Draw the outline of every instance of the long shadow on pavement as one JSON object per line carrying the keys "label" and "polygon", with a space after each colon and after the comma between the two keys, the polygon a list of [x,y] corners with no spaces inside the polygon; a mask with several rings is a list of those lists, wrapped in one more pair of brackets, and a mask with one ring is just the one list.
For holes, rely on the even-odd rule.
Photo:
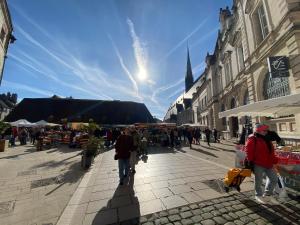
{"label": "long shadow on pavement", "polygon": [[235,150],[231,150],[218,147],[215,146],[215,150],[216,149],[223,151],[235,153],[236,151]]}
{"label": "long shadow on pavement", "polygon": [[[111,224],[127,224],[136,225],[140,224],[140,219],[139,219],[141,215],[140,210],[140,206],[138,198],[135,195],[133,185],[134,187],[134,176],[130,176],[127,181],[121,186],[119,185],[115,191],[114,194],[105,207],[101,208],[99,212],[96,215],[93,220],[92,225],[97,225],[102,224],[100,225]],[[128,202],[126,204],[126,199],[128,200],[128,198],[132,198],[131,199],[132,204],[128,205]]]}
{"label": "long shadow on pavement", "polygon": [[202,150],[198,148],[192,147],[191,149],[199,152],[204,154],[212,156],[216,158],[218,158],[218,156],[214,154],[207,151]]}
{"label": "long shadow on pavement", "polygon": [[150,146],[152,147],[148,147],[148,154],[158,154],[171,153],[175,154],[178,153],[177,149],[169,147],[162,147]]}

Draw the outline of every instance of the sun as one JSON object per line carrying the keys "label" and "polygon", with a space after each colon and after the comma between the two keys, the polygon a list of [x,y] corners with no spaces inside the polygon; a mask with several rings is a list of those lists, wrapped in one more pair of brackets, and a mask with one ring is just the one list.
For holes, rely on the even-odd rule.
{"label": "sun", "polygon": [[146,72],[145,68],[140,68],[138,74],[138,76],[137,76],[139,80],[143,81],[146,80],[147,76],[147,70]]}

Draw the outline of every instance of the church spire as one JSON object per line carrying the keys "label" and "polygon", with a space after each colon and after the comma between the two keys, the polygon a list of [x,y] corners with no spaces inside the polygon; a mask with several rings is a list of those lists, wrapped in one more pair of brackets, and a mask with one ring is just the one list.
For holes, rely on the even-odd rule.
{"label": "church spire", "polygon": [[189,53],[189,49],[187,46],[187,67],[185,79],[185,89],[186,93],[193,85],[194,81],[192,70],[190,59]]}

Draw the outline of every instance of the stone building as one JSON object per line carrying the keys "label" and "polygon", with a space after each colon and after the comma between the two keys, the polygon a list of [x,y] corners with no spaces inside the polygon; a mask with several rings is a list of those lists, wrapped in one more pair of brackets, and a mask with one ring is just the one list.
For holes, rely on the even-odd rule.
{"label": "stone building", "polygon": [[[232,8],[220,9],[219,16],[220,28],[213,53],[206,56],[206,67],[203,77],[203,82],[193,95],[192,103],[196,122],[221,131],[224,138],[238,137],[244,125],[259,122],[263,122],[270,125],[271,129],[278,131],[279,135],[289,141],[294,142],[300,139],[300,22],[300,0],[234,0]],[[274,71],[274,67],[282,66],[283,71]]]}
{"label": "stone building", "polygon": [[[213,54],[206,57],[207,84],[197,96],[207,96],[207,107],[201,111],[200,117],[205,118],[208,112],[208,124],[211,128],[215,127],[222,132],[225,138],[237,137],[241,131],[243,125],[258,122],[269,124],[272,130],[277,130],[280,135],[287,140],[300,139],[299,134],[300,125],[299,112],[300,102],[296,100],[300,91],[300,58],[299,54],[300,48],[300,1],[282,0],[278,1],[264,0],[252,0],[244,1],[234,0],[232,9],[227,8],[221,9],[219,14],[220,28]],[[281,74],[278,78],[269,72],[268,57],[282,56],[288,59],[289,65],[288,76]],[[286,104],[282,105],[284,95]]]}
{"label": "stone building", "polygon": [[1,84],[6,55],[9,43],[11,43],[16,40],[15,39],[12,34],[13,29],[10,15],[6,0],[0,0],[0,48],[0,72],[1,70],[0,79],[0,86]]}

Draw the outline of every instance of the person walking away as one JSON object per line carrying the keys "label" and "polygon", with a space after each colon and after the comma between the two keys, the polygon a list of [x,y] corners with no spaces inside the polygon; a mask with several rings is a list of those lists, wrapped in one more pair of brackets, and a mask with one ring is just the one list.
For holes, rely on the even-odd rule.
{"label": "person walking away", "polygon": [[137,162],[137,153],[139,149],[140,145],[140,136],[136,130],[133,130],[132,134],[133,140],[133,146],[130,156],[130,163],[131,173],[134,174],[136,173],[135,168],[135,166]]}
{"label": "person walking away", "polygon": [[215,143],[219,142],[218,137],[218,132],[216,128],[213,129],[213,134],[215,142]]}
{"label": "person walking away", "polygon": [[35,139],[37,142],[36,146],[37,150],[37,151],[41,151],[43,146],[43,132],[42,134],[41,129],[38,129],[35,133]]}
{"label": "person walking away", "polygon": [[201,145],[200,144],[200,131],[198,127],[195,131],[195,144]]}
{"label": "person walking away", "polygon": [[16,146],[15,141],[18,136],[18,131],[17,127],[13,127],[12,130],[12,141],[11,142],[12,146]]}
{"label": "person walking away", "polygon": [[191,130],[186,130],[186,136],[188,140],[190,148],[191,149],[192,148],[192,144],[193,138],[192,130],[190,129]]}
{"label": "person walking away", "polygon": [[171,129],[170,134],[170,146],[173,147],[174,147],[174,131],[175,130]]}
{"label": "person walking away", "polygon": [[206,140],[209,147],[210,145],[210,138],[211,132],[209,128],[207,126],[204,132],[206,136]]}
{"label": "person walking away", "polygon": [[180,145],[180,141],[178,135],[178,130],[176,129],[174,129],[174,140],[175,146],[176,146]]}
{"label": "person walking away", "polygon": [[112,131],[109,129],[108,128],[106,135],[106,146],[107,148],[110,147],[110,146],[112,142]]}
{"label": "person walking away", "polygon": [[118,138],[116,142],[115,148],[116,156],[117,160],[118,158],[119,176],[119,184],[122,185],[123,185],[124,180],[129,174],[129,166],[130,152],[132,151],[133,147],[133,137],[131,136],[129,131],[127,127],[124,132]]}
{"label": "person walking away", "polygon": [[[275,154],[274,148],[271,142],[266,137],[268,130],[268,126],[263,124],[255,124],[255,130],[254,134],[250,135],[246,142],[246,151],[247,159],[249,163],[251,169],[253,169],[255,176],[255,198],[258,203],[264,204],[270,201],[274,203],[278,202],[272,197],[274,189],[277,183],[278,178],[274,169],[273,168],[274,164],[276,164],[278,160]],[[269,178],[269,182],[267,182],[264,192],[264,194],[262,190],[262,183],[264,173]]]}

